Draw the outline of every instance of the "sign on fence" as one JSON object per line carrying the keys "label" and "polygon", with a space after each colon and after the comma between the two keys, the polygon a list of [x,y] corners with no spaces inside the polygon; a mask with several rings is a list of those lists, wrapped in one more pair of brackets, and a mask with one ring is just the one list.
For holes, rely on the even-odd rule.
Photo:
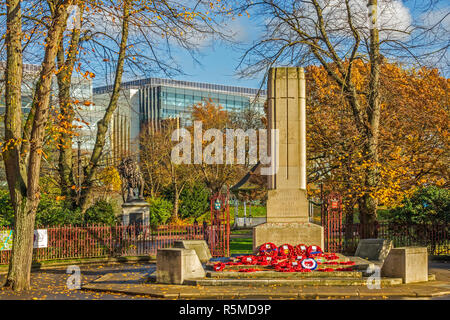
{"label": "sign on fence", "polygon": [[[38,229],[34,231],[33,248],[46,248],[48,245],[48,236],[47,229]],[[12,250],[13,232],[13,230],[1,230],[0,233],[0,251]]]}
{"label": "sign on fence", "polygon": [[13,231],[11,230],[1,230],[0,233],[0,251],[9,250],[13,249],[12,248]]}
{"label": "sign on fence", "polygon": [[48,238],[47,229],[38,229],[34,231],[34,235],[33,248],[46,248],[48,245]]}

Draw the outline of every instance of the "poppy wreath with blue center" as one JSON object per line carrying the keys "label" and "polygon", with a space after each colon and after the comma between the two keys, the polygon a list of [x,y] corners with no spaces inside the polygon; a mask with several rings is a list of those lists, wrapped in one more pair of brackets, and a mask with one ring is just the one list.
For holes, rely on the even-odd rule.
{"label": "poppy wreath with blue center", "polygon": [[311,257],[323,255],[323,251],[322,250],[319,246],[315,245],[312,245],[307,248],[307,253],[308,257]]}
{"label": "poppy wreath with blue center", "polygon": [[318,265],[316,261],[312,258],[306,258],[308,259],[304,259],[301,261],[301,265],[303,269],[307,269],[314,270],[316,269]]}
{"label": "poppy wreath with blue center", "polygon": [[262,244],[259,248],[259,255],[269,256],[273,256],[277,255],[278,251],[277,252],[278,248],[275,244],[269,242]]}

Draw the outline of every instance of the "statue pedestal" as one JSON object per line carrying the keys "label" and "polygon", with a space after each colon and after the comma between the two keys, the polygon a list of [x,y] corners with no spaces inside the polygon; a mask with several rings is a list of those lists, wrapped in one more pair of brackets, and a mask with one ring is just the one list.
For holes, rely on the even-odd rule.
{"label": "statue pedestal", "polygon": [[324,240],[323,227],[313,223],[309,222],[308,211],[308,203],[305,190],[284,189],[277,189],[275,190],[269,190],[267,205],[267,223],[259,225],[253,228],[253,250],[256,251],[260,245],[269,242],[273,243],[278,246],[288,243],[294,246],[299,244],[312,245],[317,245],[324,249]]}
{"label": "statue pedestal", "polygon": [[141,224],[148,225],[150,222],[150,211],[149,209],[150,205],[146,201],[140,200],[134,200],[130,202],[126,202],[122,204],[122,221],[123,225],[128,225],[136,223]]}

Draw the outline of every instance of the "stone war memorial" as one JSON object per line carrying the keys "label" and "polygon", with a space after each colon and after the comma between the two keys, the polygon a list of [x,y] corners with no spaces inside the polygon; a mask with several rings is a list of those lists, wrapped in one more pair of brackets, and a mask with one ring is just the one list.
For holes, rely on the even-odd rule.
{"label": "stone war memorial", "polygon": [[[164,298],[183,298],[226,297],[237,298],[260,297],[273,298],[275,287],[282,287],[282,298],[323,297],[337,296],[342,297],[378,296],[388,294],[415,296],[441,291],[430,285],[423,290],[416,286],[411,293],[405,292],[404,285],[411,283],[426,283],[437,278],[428,272],[428,256],[426,247],[403,247],[395,248],[392,239],[360,239],[354,255],[344,255],[340,252],[328,252],[324,242],[324,227],[309,221],[306,187],[306,94],[304,69],[299,67],[278,67],[270,69],[268,81],[268,127],[278,131],[278,137],[270,137],[268,143],[273,164],[268,175],[267,223],[253,227],[252,252],[228,257],[212,257],[208,240],[176,240],[172,248],[157,249],[156,268],[152,267],[150,273],[134,275],[132,279],[127,279],[120,275],[107,275],[83,287],[87,289],[111,290],[111,281],[124,282],[115,286],[121,292],[145,293]],[[134,281],[139,276],[137,284],[127,285],[127,281]]]}
{"label": "stone war memorial", "polygon": [[378,270],[379,286],[394,286],[402,283],[428,281],[428,273],[426,248],[403,248],[393,249],[392,241],[383,239],[364,239],[360,241],[354,256],[345,256],[340,253],[325,252],[323,227],[309,221],[308,206],[306,191],[306,102],[305,75],[302,67],[279,67],[270,69],[268,81],[268,127],[279,134],[270,137],[268,142],[272,164],[268,176],[267,222],[253,228],[253,253],[212,260],[207,243],[203,240],[185,241],[177,241],[173,248],[158,250],[156,271],[151,277],[152,281],[163,284],[175,284],[213,286],[245,285],[262,286],[273,284],[290,285],[361,286],[367,284],[368,277]]}
{"label": "stone war memorial", "polygon": [[279,245],[286,243],[324,246],[323,227],[309,222],[308,211],[308,202],[306,194],[306,99],[305,76],[303,68],[281,67],[270,69],[268,81],[268,121],[269,129],[278,129],[278,139],[272,139],[269,143],[272,158],[276,160],[275,171],[268,178],[267,223],[254,227],[253,238],[253,246],[255,251],[262,243],[270,242]]}

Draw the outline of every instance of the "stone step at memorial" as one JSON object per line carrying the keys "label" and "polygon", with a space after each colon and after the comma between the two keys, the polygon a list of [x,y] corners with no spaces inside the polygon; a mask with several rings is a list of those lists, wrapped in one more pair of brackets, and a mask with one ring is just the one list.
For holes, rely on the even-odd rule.
{"label": "stone step at memorial", "polygon": [[362,272],[354,271],[344,271],[322,272],[315,271],[313,272],[282,272],[272,271],[268,271],[248,272],[237,272],[223,271],[219,272],[209,271],[205,274],[207,278],[222,279],[234,279],[253,278],[282,279],[293,278],[291,279],[304,278],[351,278],[360,279],[364,276]]}
{"label": "stone step at memorial", "polygon": [[[367,278],[315,278],[293,279],[264,279],[266,278],[258,279],[223,279],[203,278],[201,279],[195,279],[185,280],[183,284],[185,285],[202,286],[247,286],[251,287],[258,286],[367,286]],[[402,278],[381,278],[380,283],[382,287],[393,286],[402,284]]]}

